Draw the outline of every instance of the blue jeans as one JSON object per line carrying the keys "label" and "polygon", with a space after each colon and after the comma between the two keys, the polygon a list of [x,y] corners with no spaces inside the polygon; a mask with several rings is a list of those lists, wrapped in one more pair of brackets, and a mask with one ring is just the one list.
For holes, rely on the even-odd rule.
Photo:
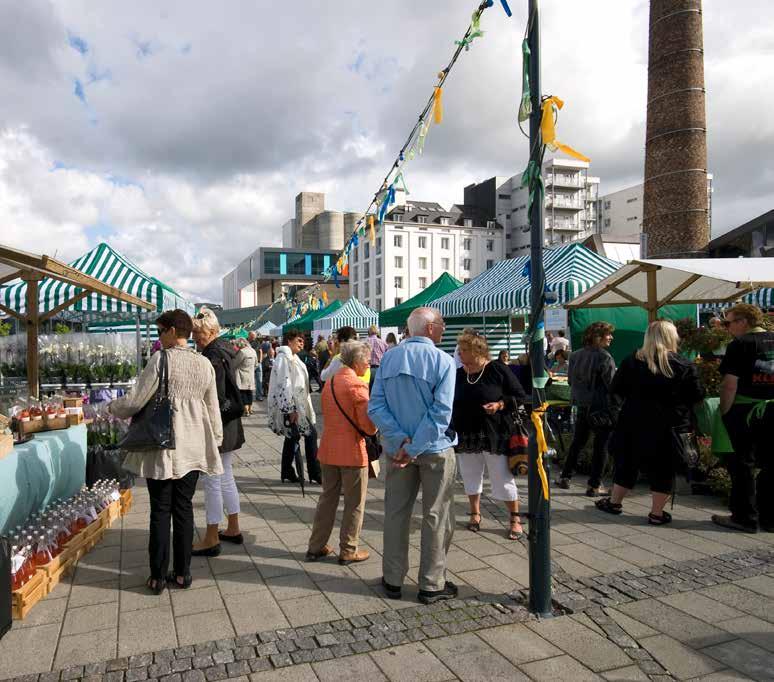
{"label": "blue jeans", "polygon": [[263,387],[263,370],[262,365],[259,364],[255,370],[255,376],[256,388],[255,395],[256,399],[261,400],[264,398]]}

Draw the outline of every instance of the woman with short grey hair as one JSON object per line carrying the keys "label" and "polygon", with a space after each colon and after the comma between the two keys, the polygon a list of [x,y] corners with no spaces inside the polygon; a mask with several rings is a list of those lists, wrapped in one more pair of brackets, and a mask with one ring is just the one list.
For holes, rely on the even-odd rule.
{"label": "woman with short grey hair", "polygon": [[362,526],[368,481],[368,467],[369,461],[363,434],[374,434],[377,429],[368,416],[369,389],[361,378],[370,366],[371,348],[366,342],[352,341],[340,345],[341,369],[325,383],[321,397],[324,427],[317,458],[321,464],[323,489],[319,498],[306,557],[308,561],[316,561],[333,553],[334,549],[328,543],[335,521],[340,495],[344,496],[344,509],[341,523],[339,561],[343,565],[364,561],[370,557],[367,551],[358,549],[359,537]]}

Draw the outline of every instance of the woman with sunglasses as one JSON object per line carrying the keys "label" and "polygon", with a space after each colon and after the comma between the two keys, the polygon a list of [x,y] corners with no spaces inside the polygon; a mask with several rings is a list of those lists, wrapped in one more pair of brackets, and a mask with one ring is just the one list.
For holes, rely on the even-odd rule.
{"label": "woman with sunglasses", "polygon": [[[146,479],[150,500],[150,533],[149,544],[150,576],[145,584],[155,594],[161,594],[167,585],[183,588],[191,586],[190,562],[194,530],[192,499],[200,473],[215,475],[224,473],[218,448],[224,439],[214,371],[209,361],[189,348],[187,341],[192,332],[192,320],[184,310],[174,310],[163,313],[156,322],[162,349],[152,356],[131,393],[112,402],[108,408],[114,416],[127,419],[137,414],[154,398],[159,387],[159,373],[162,356],[166,357],[168,365],[168,391],[173,408],[174,449],[128,451],[123,467]],[[170,547],[170,521],[173,528],[172,539],[173,571],[168,574]]]}

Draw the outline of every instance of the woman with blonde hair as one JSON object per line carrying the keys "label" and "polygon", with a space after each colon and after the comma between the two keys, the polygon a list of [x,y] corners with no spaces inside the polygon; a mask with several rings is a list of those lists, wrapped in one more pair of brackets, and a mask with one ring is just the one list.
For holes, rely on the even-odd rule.
{"label": "woman with blonde hair", "polygon": [[[244,543],[239,524],[240,500],[232,469],[233,454],[244,444],[245,440],[241,417],[241,409],[235,372],[238,354],[230,343],[220,338],[220,327],[217,318],[212,310],[202,307],[193,319],[193,339],[202,355],[211,363],[215,373],[218,403],[223,426],[223,440],[220,451],[223,468],[216,474],[203,477],[207,528],[204,537],[193,548],[193,556],[217,557],[221,551],[221,541],[237,544]],[[219,525],[223,518],[224,507],[227,515],[227,529],[219,532]]]}
{"label": "woman with blonde hair", "polygon": [[511,432],[509,417],[527,397],[519,381],[506,365],[500,362],[491,362],[487,340],[473,330],[459,336],[457,348],[462,366],[457,370],[451,427],[458,435],[458,464],[470,505],[470,521],[467,526],[470,531],[479,532],[481,519],[480,506],[485,466],[489,473],[492,497],[504,502],[510,514],[509,540],[518,540],[523,534],[519,512],[518,494],[515,479],[508,465],[508,449]]}
{"label": "woman with blonde hair", "polygon": [[674,477],[683,468],[681,454],[683,434],[691,431],[691,416],[693,405],[703,399],[704,394],[695,365],[677,354],[679,338],[675,325],[666,319],[650,323],[645,335],[643,347],[624,360],[613,379],[610,390],[623,400],[617,424],[610,440],[609,448],[615,459],[614,484],[611,496],[596,501],[597,509],[612,514],[622,514],[622,500],[634,487],[640,470],[646,471],[652,494],[652,506],[647,521],[652,525],[665,525],[673,519],[663,508],[673,491]]}

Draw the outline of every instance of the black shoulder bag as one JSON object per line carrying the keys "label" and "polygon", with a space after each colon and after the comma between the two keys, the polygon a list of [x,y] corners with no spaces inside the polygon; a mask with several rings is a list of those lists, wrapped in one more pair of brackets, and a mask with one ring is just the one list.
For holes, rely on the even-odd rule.
{"label": "black shoulder bag", "polygon": [[382,453],[382,447],[378,439],[378,433],[373,435],[369,435],[362,431],[343,409],[340,404],[335,394],[334,385],[334,376],[330,378],[331,392],[335,402],[339,410],[345,417],[360,436],[364,438],[365,442],[367,455],[370,462],[379,460]]}
{"label": "black shoulder bag", "polygon": [[612,429],[616,424],[618,416],[618,410],[611,405],[611,401],[608,394],[600,404],[597,396],[596,385],[601,366],[597,363],[594,368],[591,385],[592,401],[587,418],[589,425],[594,429]]}
{"label": "black shoulder bag", "polygon": [[236,383],[234,372],[231,362],[222,357],[220,357],[224,373],[225,394],[223,400],[220,404],[220,409],[222,421],[226,423],[230,422],[242,416],[244,412],[244,405],[240,391]]}
{"label": "black shoulder bag", "polygon": [[132,417],[130,426],[125,436],[119,444],[121,448],[132,451],[136,451],[166,449],[171,450],[176,448],[173,424],[173,408],[169,397],[168,376],[168,359],[167,352],[162,349],[159,367],[159,385],[154,397],[150,399],[140,411]]}

